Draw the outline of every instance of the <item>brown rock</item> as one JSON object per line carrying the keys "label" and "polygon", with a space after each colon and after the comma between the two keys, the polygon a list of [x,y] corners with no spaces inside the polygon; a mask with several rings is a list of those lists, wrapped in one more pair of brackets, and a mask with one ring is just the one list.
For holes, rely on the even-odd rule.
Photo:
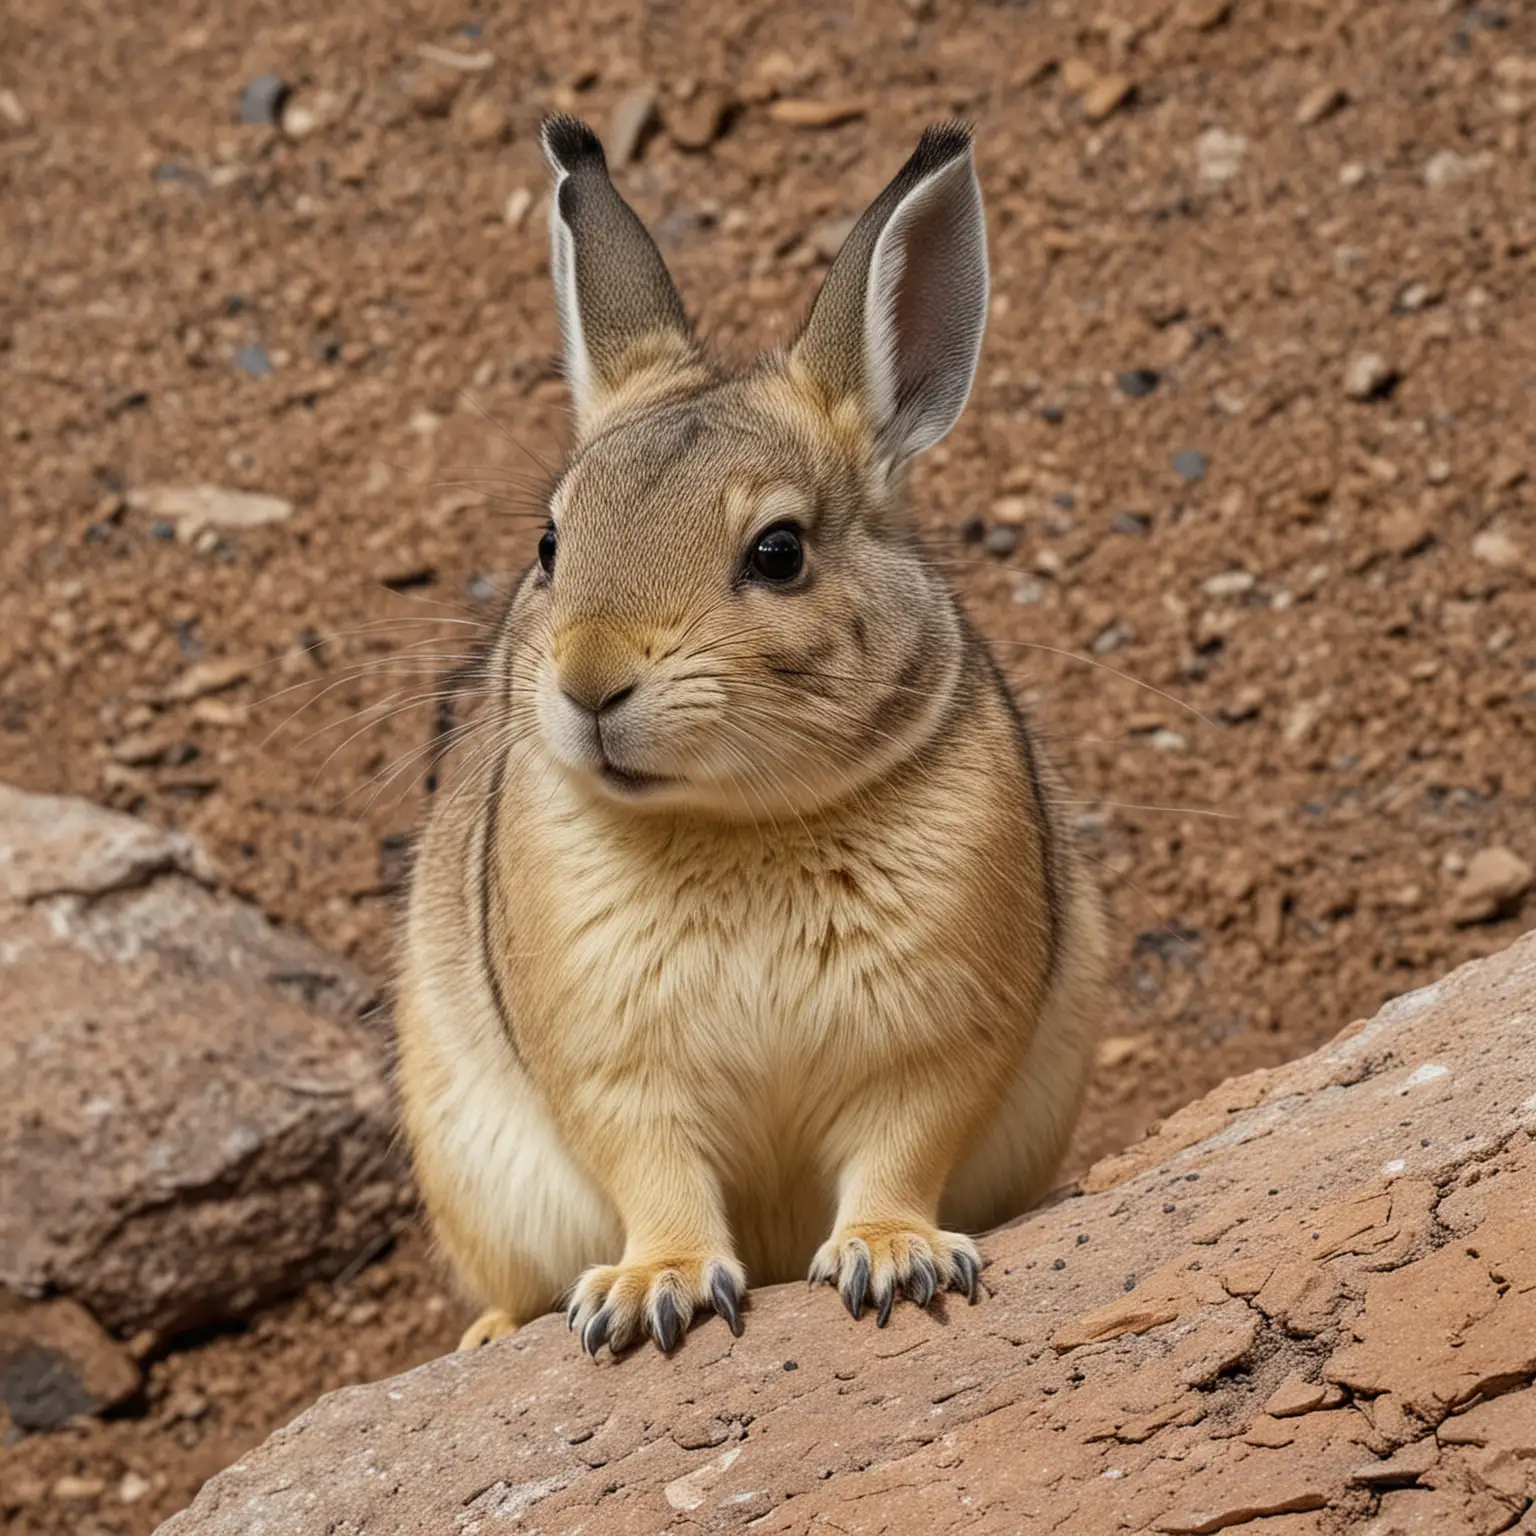
{"label": "brown rock", "polygon": [[1342,1397],[1337,1387],[1330,1383],[1305,1381],[1298,1373],[1292,1373],[1277,1387],[1264,1404],[1264,1412],[1275,1418],[1287,1418],[1308,1413],[1325,1406],[1331,1406]]}
{"label": "brown rock", "polygon": [[831,128],[863,117],[867,109],[863,101],[856,98],[821,100],[801,98],[788,98],[773,101],[768,108],[768,115],[772,121],[783,126],[811,129]]}
{"label": "brown rock", "polygon": [[815,254],[817,258],[828,263],[834,261],[857,221],[850,217],[841,217],[826,220],[813,227],[806,236],[806,244]]}
{"label": "brown rock", "polygon": [[133,1396],[140,1386],[140,1370],[130,1354],[107,1334],[84,1307],[64,1298],[29,1303],[0,1288],[0,1402],[18,1428],[28,1431],[52,1428],[79,1414],[93,1414],[120,1404]]}
{"label": "brown rock", "polygon": [[1439,1448],[1433,1436],[1424,1436],[1387,1457],[1364,1464],[1351,1473],[1351,1481],[1365,1486],[1400,1486],[1414,1482],[1433,1467],[1439,1458]]}
{"label": "brown rock", "polygon": [[1536,873],[1528,862],[1503,845],[1481,849],[1471,859],[1454,895],[1453,917],[1456,924],[1463,925],[1492,920],[1510,909],[1530,888]]}
{"label": "brown rock", "polygon": [[160,702],[168,704],[186,703],[222,692],[247,678],[255,664],[250,658],[216,658],[194,664],[164,689],[159,696]]}
{"label": "brown rock", "polygon": [[208,484],[191,486],[151,486],[132,492],[128,498],[130,508],[174,522],[178,539],[191,542],[207,529],[247,529],[285,521],[294,511],[292,502],[276,496],[227,489]]}
{"label": "brown rock", "polygon": [[1399,378],[1399,370],[1379,352],[1362,352],[1351,358],[1346,368],[1343,380],[1343,391],[1348,398],[1358,401],[1366,401],[1380,397],[1389,391]]}
{"label": "brown rock", "polygon": [[1471,550],[1474,559],[1502,570],[1519,570],[1525,563],[1523,551],[1515,539],[1501,529],[1494,528],[1482,531],[1474,537]]}
{"label": "brown rock", "polygon": [[622,169],[638,158],[646,140],[656,123],[657,106],[655,88],[649,85],[641,85],[627,92],[616,102],[609,115],[604,143],[609,163],[614,169]]}
{"label": "brown rock", "polygon": [[15,91],[8,87],[0,88],[0,121],[16,132],[23,132],[31,127],[32,117]]}
{"label": "brown rock", "polygon": [[1116,73],[1101,76],[1085,89],[1081,98],[1084,116],[1091,122],[1103,121],[1130,98],[1134,84],[1128,76]]}
{"label": "brown rock", "polygon": [[506,107],[502,103],[487,96],[475,96],[463,110],[462,125],[465,139],[472,147],[487,148],[503,143],[510,137],[510,123]]}
{"label": "brown rock", "polygon": [[312,1277],[331,1275],[393,1230],[404,1180],[395,1158],[383,1042],[359,1020],[370,991],[352,972],[217,888],[205,855],[191,839],[80,801],[30,795],[0,785],[0,1083],[0,1286],[22,1296],[62,1295],[80,1302],[110,1329],[168,1332],[235,1315]]}
{"label": "brown rock", "polygon": [[417,114],[426,118],[444,117],[448,114],[464,83],[464,73],[441,63],[431,63],[411,74],[406,84],[407,97]]}
{"label": "brown rock", "polygon": [[1213,30],[1227,20],[1231,9],[1231,0],[1181,0],[1175,11],[1175,20],[1178,25],[1191,30],[1202,31]]}
{"label": "brown rock", "polygon": [[[1116,1159],[1103,1192],[1063,1199],[984,1239],[987,1297],[973,1309],[951,1300],[933,1317],[903,1304],[883,1332],[851,1321],[828,1293],[797,1285],[755,1291],[745,1336],[734,1341],[718,1318],[701,1322],[671,1360],[648,1350],[595,1367],[577,1355],[558,1317],[540,1321],[474,1356],[438,1361],[395,1381],[334,1393],[212,1482],[160,1536],[228,1536],[254,1528],[309,1530],[342,1521],[387,1536],[521,1517],[550,1536],[591,1528],[595,1501],[610,1496],[629,1530],[744,1528],[781,1536],[817,1529],[956,1530],[1201,1533],[1250,1528],[1267,1536],[1335,1536],[1378,1495],[1352,1479],[1389,1456],[1382,1531],[1471,1532],[1530,1463],[1520,1459],[1526,1409],[1494,1407],[1535,1373],[1536,1258],[1529,1245],[1536,1186],[1536,1020],[1526,1003],[1536,985],[1536,935],[1425,990],[1405,995],[1310,1058],[1238,1081],[1172,1119],[1138,1156]],[[1216,1276],[1255,1274],[1290,1275],[1285,1300],[1326,1312],[1334,1351],[1324,1375],[1403,1399],[1391,1436],[1334,1387],[1308,1387],[1318,1349],[1224,1288]],[[1436,1449],[1431,1424],[1481,1393],[1461,1440]],[[1391,1478],[1453,1476],[1455,1490],[1392,1486]],[[1456,1237],[1438,1248],[1425,1238],[1435,1211]]]}
{"label": "brown rock", "polygon": [[668,135],[679,148],[691,152],[701,152],[710,148],[723,132],[728,121],[732,105],[730,94],[717,88],[705,87],[694,92],[687,101],[670,103],[665,114],[665,124]]}
{"label": "brown rock", "polygon": [[1387,511],[1378,525],[1378,537],[1388,552],[1401,557],[1407,557],[1425,548],[1433,538],[1433,529],[1426,514],[1415,508],[1400,506]]}
{"label": "brown rock", "polygon": [[1092,86],[1098,77],[1098,72],[1089,61],[1079,56],[1071,56],[1062,61],[1059,72],[1062,85],[1071,93],[1080,95]]}
{"label": "brown rock", "polygon": [[1340,110],[1348,101],[1347,91],[1335,83],[1325,82],[1315,87],[1305,95],[1296,110],[1295,121],[1298,126],[1313,126]]}

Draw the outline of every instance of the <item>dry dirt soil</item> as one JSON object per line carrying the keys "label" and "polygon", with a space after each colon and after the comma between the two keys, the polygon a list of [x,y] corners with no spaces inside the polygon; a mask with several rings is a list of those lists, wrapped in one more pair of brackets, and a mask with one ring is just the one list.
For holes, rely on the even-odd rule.
{"label": "dry dirt soil", "polygon": [[[1159,0],[647,6],[179,0],[148,8],[6,0],[0,40],[0,778],[92,797],[200,835],[237,889],[381,977],[441,671],[468,653],[536,539],[541,478],[565,439],[535,124],[561,107],[636,145],[615,180],[651,224],[702,326],[731,355],[788,337],[847,225],[933,118],[973,119],[989,210],[995,298],[978,384],[962,425],[916,471],[915,514],[1052,743],[1116,921],[1116,989],[1074,1169],[1229,1074],[1293,1057],[1395,994],[1507,941],[1536,919],[1536,894],[1467,906],[1463,870],[1490,846],[1536,861],[1536,126],[1536,12],[1514,0]],[[146,1532],[213,1471],[327,1388],[401,1369],[446,1347],[460,1321],[413,1232],[386,1257],[269,1315],[163,1352],[132,1412],[0,1449],[0,1513],[16,1532]],[[208,484],[290,502],[280,521],[195,533],[157,490]],[[242,94],[268,73],[290,88],[275,124],[241,123]]]}

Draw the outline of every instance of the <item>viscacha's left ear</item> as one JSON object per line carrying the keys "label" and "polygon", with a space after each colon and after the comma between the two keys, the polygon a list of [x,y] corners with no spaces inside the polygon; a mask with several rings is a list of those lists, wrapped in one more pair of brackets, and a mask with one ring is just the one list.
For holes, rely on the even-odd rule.
{"label": "viscacha's left ear", "polygon": [[707,381],[708,372],[681,299],[657,247],[634,212],[611,184],[601,144],[590,126],[576,119],[559,115],[544,121],[540,142],[555,179],[550,218],[553,276],[568,379],[580,432],[586,436],[610,412]]}
{"label": "viscacha's left ear", "polygon": [[987,311],[988,277],[985,225],[969,130],[958,124],[927,128],[912,156],[856,224],[829,271],[790,360],[832,409],[851,399],[861,406],[880,454],[896,462],[932,446],[949,431],[963,410],[976,370]]}

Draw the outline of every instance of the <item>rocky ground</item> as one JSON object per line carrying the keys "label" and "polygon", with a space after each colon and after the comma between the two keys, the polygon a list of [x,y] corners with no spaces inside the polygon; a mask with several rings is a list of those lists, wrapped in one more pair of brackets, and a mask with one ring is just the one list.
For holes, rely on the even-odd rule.
{"label": "rocky ground", "polygon": [[[339,8],[176,0],[134,16],[10,0],[0,24],[0,744],[0,778],[31,790],[80,794],[200,837],[227,881],[272,918],[386,979],[390,923],[438,679],[493,616],[504,581],[531,553],[541,478],[564,436],[534,125],[551,107],[581,111],[606,131],[624,191],[649,220],[706,330],[731,354],[787,336],[848,224],[929,119],[959,113],[977,122],[996,294],[979,384],[963,424],[919,469],[915,495],[925,531],[1051,739],[1116,919],[1117,988],[1075,1170],[1228,1075],[1294,1058],[1361,1014],[1531,926],[1536,728],[1535,15],[1524,6],[1426,0],[1111,0],[1091,12],[1068,3],[547,9],[429,3]],[[458,1318],[409,1230],[385,1258],[237,1325],[154,1344],[142,1393],[114,1416],[16,1440],[0,1450],[3,1515],[19,1532],[146,1532],[213,1472],[332,1385],[382,1376],[444,1348]]]}
{"label": "rocky ground", "polygon": [[979,1305],[950,1298],[928,1314],[903,1305],[884,1332],[851,1321],[831,1294],[794,1283],[755,1293],[741,1340],[712,1317],[674,1358],[582,1359],[556,1316],[474,1356],[450,1356],[396,1380],[333,1394],[211,1483],[159,1536],[297,1536],[337,1529],[392,1536],[442,1529],[638,1536],[724,1530],[1009,1536],[1038,1531],[1155,1536],[1529,1536],[1536,1473],[1536,1261],[1527,1238],[1536,1212],[1536,938],[1395,1001],[1309,1058],[1233,1080],[1171,1118],[1156,1137],[1093,1166],[1081,1192],[992,1235]]}

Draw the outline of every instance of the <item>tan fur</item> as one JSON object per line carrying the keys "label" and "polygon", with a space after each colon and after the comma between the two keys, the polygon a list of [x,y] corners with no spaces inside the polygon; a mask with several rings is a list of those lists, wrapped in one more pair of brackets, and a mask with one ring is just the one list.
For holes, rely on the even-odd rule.
{"label": "tan fur", "polygon": [[[1098,905],[998,677],[940,575],[905,528],[894,475],[856,408],[819,390],[790,357],[740,381],[657,380],[655,347],[628,405],[589,430],[551,498],[561,538],[552,581],[535,568],[523,578],[489,663],[488,712],[422,837],[406,926],[398,1004],[400,1090],[421,1190],[443,1248],[471,1292],[502,1316],[465,1342],[529,1319],[568,1295],[589,1347],[669,1335],[667,1309],[685,1321],[743,1285],[806,1275],[838,1283],[855,1312],[870,1299],[967,1284],[978,1255],[968,1235],[1017,1213],[1044,1190],[1073,1129],[1091,1052],[1105,952]],[[807,584],[794,595],[731,585],[743,548],[788,508],[806,528]],[[666,780],[634,792],[605,780],[579,713],[633,687],[600,742],[624,769]]]}

